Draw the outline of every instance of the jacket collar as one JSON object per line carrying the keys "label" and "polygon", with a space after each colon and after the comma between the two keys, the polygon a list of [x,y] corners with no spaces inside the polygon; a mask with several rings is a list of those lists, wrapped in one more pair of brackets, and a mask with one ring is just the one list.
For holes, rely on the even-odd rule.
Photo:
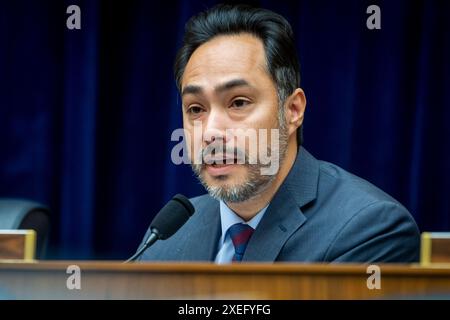
{"label": "jacket collar", "polygon": [[300,209],[317,198],[317,193],[319,174],[319,162],[305,149],[301,147],[297,155],[297,157],[288,175],[270,203],[266,213],[252,236],[250,240],[242,261],[275,261],[282,248],[291,235],[299,229],[308,220]]}
{"label": "jacket collar", "polygon": [[308,204],[317,198],[319,175],[319,161],[312,156],[304,147],[300,147],[297,157],[290,171],[283,184],[287,186],[288,192],[290,192],[298,206],[300,208]]}

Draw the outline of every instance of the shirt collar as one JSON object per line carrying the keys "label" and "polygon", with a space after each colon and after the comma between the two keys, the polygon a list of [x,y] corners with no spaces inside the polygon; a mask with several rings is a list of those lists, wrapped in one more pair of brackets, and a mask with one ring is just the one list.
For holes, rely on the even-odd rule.
{"label": "shirt collar", "polygon": [[236,214],[222,201],[220,201],[220,209],[221,223],[222,233],[220,243],[223,244],[225,240],[225,236],[228,229],[233,225],[237,223],[243,223],[248,225],[255,229],[258,225],[266,211],[268,207],[268,205],[260,211],[250,220],[246,222],[240,217]]}

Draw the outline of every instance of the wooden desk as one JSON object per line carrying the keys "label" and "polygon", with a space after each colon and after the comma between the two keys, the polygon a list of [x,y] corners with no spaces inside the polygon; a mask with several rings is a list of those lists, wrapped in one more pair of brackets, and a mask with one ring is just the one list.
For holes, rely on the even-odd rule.
{"label": "wooden desk", "polygon": [[[366,265],[277,264],[251,264],[231,265],[164,263],[150,263],[123,264],[116,262],[93,262],[69,261],[68,262],[0,263],[0,297],[5,298],[34,299],[360,299],[383,298],[450,298],[450,266],[432,267],[425,267],[405,265],[381,265],[381,289],[369,290],[367,286],[368,273]],[[68,265],[79,265],[81,272],[81,290],[67,290],[66,283],[69,276],[66,272]]]}

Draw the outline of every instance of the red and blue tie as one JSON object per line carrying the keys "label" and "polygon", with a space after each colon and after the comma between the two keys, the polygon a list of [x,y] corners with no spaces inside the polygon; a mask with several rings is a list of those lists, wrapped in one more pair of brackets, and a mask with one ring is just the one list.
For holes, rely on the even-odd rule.
{"label": "red and blue tie", "polygon": [[231,226],[228,230],[230,236],[233,243],[235,249],[235,253],[233,257],[232,261],[242,261],[243,256],[247,246],[248,242],[254,231],[254,229],[248,225],[242,223],[238,223]]}

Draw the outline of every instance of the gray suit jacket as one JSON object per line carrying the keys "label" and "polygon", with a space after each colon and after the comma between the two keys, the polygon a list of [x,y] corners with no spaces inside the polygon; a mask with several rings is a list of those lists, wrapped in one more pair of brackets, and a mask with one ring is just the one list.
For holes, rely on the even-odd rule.
{"label": "gray suit jacket", "polygon": [[[370,183],[349,173],[333,164],[317,160],[301,146],[291,171],[272,200],[264,216],[252,236],[243,257],[243,261],[346,262],[413,262],[419,260],[419,231],[414,220],[406,208],[394,199]],[[187,223],[171,238],[157,242],[143,253],[140,260],[163,261],[213,261],[218,250],[218,243],[221,232],[219,202],[208,195],[204,195],[191,199],[196,211]]]}

